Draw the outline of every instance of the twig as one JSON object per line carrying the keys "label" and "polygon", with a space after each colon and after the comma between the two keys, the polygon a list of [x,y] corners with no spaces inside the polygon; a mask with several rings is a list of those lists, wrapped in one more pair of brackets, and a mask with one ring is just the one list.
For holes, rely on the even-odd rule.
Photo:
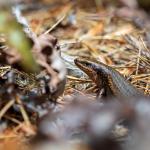
{"label": "twig", "polygon": [[[141,46],[140,44],[139,47],[139,51],[137,61],[136,74],[137,76],[138,73],[140,61],[141,51],[142,51]],[[141,39],[141,38],[140,37],[140,39]]]}
{"label": "twig", "polygon": [[15,138],[19,136],[17,135],[9,135],[3,134],[5,135],[0,135],[0,140],[8,139],[9,138]]}
{"label": "twig", "polygon": [[142,78],[149,77],[150,75],[150,74],[141,74],[137,75],[131,75],[131,78],[133,78],[137,80],[137,79]]}
{"label": "twig", "polygon": [[23,106],[22,101],[18,98],[20,97],[16,96],[16,101],[19,105],[20,110],[24,120],[26,124],[26,125],[30,126],[31,124],[29,120],[29,118],[26,111],[25,110]]}
{"label": "twig", "polygon": [[72,76],[67,75],[67,78],[70,80],[80,81],[87,82],[91,82],[91,80],[81,78],[77,78]]}
{"label": "twig", "polygon": [[144,93],[146,94],[150,92],[149,90],[150,84],[148,83],[147,82]]}
{"label": "twig", "polygon": [[144,41],[143,38],[140,38],[141,41],[143,46],[145,49],[145,51],[146,49],[149,54],[150,52],[150,51]]}
{"label": "twig", "polygon": [[57,26],[63,21],[66,16],[67,15],[63,15],[51,28],[47,30],[44,34],[48,34],[49,33]]}
{"label": "twig", "polygon": [[10,117],[12,116],[5,115],[4,117],[9,120],[17,124],[21,124],[22,123],[15,118]]}
{"label": "twig", "polygon": [[15,102],[15,100],[10,100],[2,109],[0,112],[0,121],[1,119],[8,110]]}
{"label": "twig", "polygon": [[13,133],[14,131],[16,133],[19,129],[20,131],[20,129],[26,133],[28,134],[26,135],[35,135],[35,131],[32,126],[27,126],[26,123],[22,122],[24,123],[18,124],[18,126],[13,129]]}

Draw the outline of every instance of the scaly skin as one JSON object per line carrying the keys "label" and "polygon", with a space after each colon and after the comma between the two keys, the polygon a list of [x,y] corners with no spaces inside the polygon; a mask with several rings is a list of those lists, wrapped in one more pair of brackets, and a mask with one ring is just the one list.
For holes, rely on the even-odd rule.
{"label": "scaly skin", "polygon": [[105,96],[109,96],[112,95],[118,97],[125,97],[125,98],[129,97],[133,97],[144,96],[144,94],[137,89],[129,82],[117,71],[111,67],[102,63],[98,62],[99,63],[80,57],[82,58],[77,58],[74,60],[75,64],[91,78],[100,89],[104,89]]}

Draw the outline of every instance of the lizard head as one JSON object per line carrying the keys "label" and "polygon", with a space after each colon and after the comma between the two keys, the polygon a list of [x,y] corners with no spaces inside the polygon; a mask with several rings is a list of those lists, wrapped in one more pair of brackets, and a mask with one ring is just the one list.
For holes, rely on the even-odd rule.
{"label": "lizard head", "polygon": [[93,61],[92,61],[88,59],[82,58],[83,57],[79,58],[81,57],[77,58],[74,60],[74,61],[76,65],[77,66],[89,76],[90,78],[91,79],[95,82],[97,82],[98,78],[97,73],[98,64]]}

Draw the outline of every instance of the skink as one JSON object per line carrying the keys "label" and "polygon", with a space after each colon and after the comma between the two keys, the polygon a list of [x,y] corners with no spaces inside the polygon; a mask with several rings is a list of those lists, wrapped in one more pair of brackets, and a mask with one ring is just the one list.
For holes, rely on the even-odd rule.
{"label": "skink", "polygon": [[114,96],[118,97],[122,97],[126,98],[129,97],[133,97],[144,96],[144,94],[137,89],[129,82],[117,71],[111,67],[100,62],[99,63],[83,58],[76,58],[74,61],[77,66],[89,76],[89,78],[93,80],[100,90],[99,92],[101,91],[102,96],[106,96],[107,97],[111,95]]}

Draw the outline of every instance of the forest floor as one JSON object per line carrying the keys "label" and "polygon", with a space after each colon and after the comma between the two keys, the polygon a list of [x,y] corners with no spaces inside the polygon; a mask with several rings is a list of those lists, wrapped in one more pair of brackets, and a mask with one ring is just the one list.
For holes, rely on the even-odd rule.
{"label": "forest floor", "polygon": [[[131,9],[124,5],[119,6],[110,4],[108,3],[106,6],[93,3],[87,4],[84,0],[80,2],[67,1],[43,3],[40,8],[24,9],[22,10],[22,14],[28,22],[31,30],[37,37],[45,33],[48,33],[57,39],[57,46],[59,46],[62,59],[68,71],[66,77],[67,79],[64,92],[57,100],[59,106],[62,107],[67,103],[66,98],[70,98],[76,95],[84,95],[88,94],[88,97],[96,97],[96,89],[92,88],[94,84],[74,63],[74,59],[80,56],[83,57],[95,59],[108,65],[111,66],[118,71],[137,88],[147,95],[150,95],[150,31],[148,15],[144,10],[137,8]],[[0,77],[5,80],[4,76],[8,71],[13,70],[15,74],[18,78],[16,80],[18,86],[15,90],[14,98],[8,97],[3,88],[0,93],[1,97],[0,118],[1,119],[0,124],[0,149],[10,150],[27,149],[29,139],[36,134],[36,130],[37,126],[35,122],[36,113],[30,112],[20,104],[20,112],[13,108],[15,103],[22,104],[22,103],[18,97],[18,93],[23,96],[30,91],[38,86],[38,84],[34,76],[24,72],[18,68],[16,68],[8,63],[0,67]]]}

